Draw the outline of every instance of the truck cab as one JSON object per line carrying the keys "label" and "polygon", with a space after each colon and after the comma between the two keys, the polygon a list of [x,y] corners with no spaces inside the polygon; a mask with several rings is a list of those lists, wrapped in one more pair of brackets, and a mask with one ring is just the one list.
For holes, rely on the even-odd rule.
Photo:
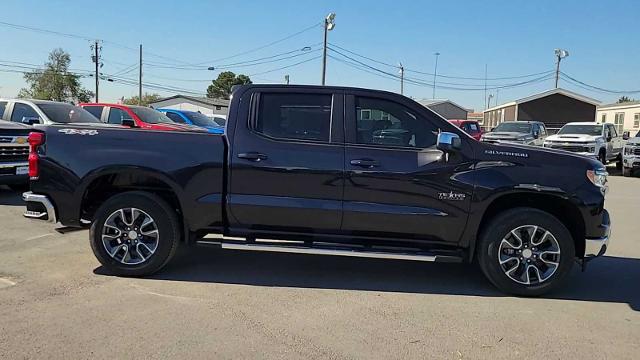
{"label": "truck cab", "polygon": [[547,135],[546,125],[542,122],[536,121],[507,121],[500,124],[489,132],[482,135],[481,142],[511,144],[519,144],[537,146],[542,146]]}

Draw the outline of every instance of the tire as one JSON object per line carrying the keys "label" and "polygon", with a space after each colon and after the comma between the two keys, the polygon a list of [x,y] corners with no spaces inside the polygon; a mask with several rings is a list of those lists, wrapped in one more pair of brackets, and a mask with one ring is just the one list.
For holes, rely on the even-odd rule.
{"label": "tire", "polygon": [[623,163],[622,154],[619,154],[617,158],[616,159],[616,169],[618,170],[622,170],[623,168]]}
{"label": "tire", "polygon": [[632,175],[632,168],[627,167],[623,167],[623,176],[626,177],[631,177]]}
{"label": "tire", "polygon": [[[521,207],[505,211],[492,218],[481,235],[479,240],[477,252],[478,263],[486,277],[500,290],[506,293],[523,296],[539,296],[553,290],[563,283],[573,266],[575,254],[575,246],[571,234],[559,220],[550,214],[537,209]],[[517,243],[517,238],[511,234],[515,232],[521,240],[520,251],[510,245]],[[526,234],[534,233],[533,242]],[[512,255],[504,254],[513,251]],[[555,267],[549,264],[558,263]],[[552,236],[545,235],[548,231]],[[556,247],[559,253],[555,254]]]}
{"label": "tire", "polygon": [[172,258],[176,252],[181,238],[181,228],[176,213],[162,198],[150,193],[138,191],[133,191],[118,194],[108,199],[97,211],[90,229],[90,243],[94,254],[98,260],[110,273],[120,276],[144,276],[153,274],[165,266]]}
{"label": "tire", "polygon": [[601,163],[606,166],[607,164],[606,150],[605,152],[604,150],[600,152],[598,158]]}

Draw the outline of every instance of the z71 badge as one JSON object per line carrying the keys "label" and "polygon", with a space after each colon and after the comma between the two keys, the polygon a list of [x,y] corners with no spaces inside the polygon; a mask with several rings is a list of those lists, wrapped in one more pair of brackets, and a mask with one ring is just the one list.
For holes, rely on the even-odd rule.
{"label": "z71 badge", "polygon": [[443,192],[438,194],[438,196],[440,200],[461,201],[465,199],[467,194],[461,193],[447,192]]}
{"label": "z71 badge", "polygon": [[97,130],[81,129],[60,129],[59,132],[69,135],[87,135],[91,136],[99,134]]}

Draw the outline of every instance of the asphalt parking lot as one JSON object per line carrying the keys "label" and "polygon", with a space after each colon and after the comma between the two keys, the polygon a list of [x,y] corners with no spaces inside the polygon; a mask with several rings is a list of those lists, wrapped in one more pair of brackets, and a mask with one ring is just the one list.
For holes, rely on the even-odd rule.
{"label": "asphalt parking lot", "polygon": [[23,219],[20,196],[0,186],[0,358],[42,358],[53,359],[86,358],[322,358],[443,358],[448,359],[507,358],[591,358],[634,359],[640,351],[640,248],[639,244],[640,178],[611,177],[607,205],[613,220],[613,239],[606,256],[590,264],[585,274],[576,267],[566,287],[545,298],[516,298],[499,294],[474,266],[318,256],[224,251],[204,247],[182,252],[164,271],[148,279],[116,278],[104,273],[90,251],[87,230],[61,234],[50,224]]}

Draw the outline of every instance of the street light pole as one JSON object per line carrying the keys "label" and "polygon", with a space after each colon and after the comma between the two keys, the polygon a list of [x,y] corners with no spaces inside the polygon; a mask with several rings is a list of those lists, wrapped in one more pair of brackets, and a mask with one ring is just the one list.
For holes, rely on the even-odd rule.
{"label": "street light pole", "polygon": [[434,53],[435,57],[435,64],[433,82],[433,90],[432,99],[435,99],[436,89],[436,82],[437,70],[438,58],[440,54],[441,53],[438,52]]}
{"label": "street light pole", "polygon": [[568,51],[561,49],[555,49],[554,51],[557,58],[556,67],[555,84],[555,88],[558,88],[559,77],[560,69],[560,63],[562,59],[569,56],[569,55]]}
{"label": "street light pole", "polygon": [[322,78],[321,85],[325,86],[326,80],[326,75],[327,53],[327,45],[328,31],[332,31],[335,26],[334,20],[336,15],[335,13],[329,13],[324,20],[324,24],[323,29],[324,32],[323,47],[322,74]]}

